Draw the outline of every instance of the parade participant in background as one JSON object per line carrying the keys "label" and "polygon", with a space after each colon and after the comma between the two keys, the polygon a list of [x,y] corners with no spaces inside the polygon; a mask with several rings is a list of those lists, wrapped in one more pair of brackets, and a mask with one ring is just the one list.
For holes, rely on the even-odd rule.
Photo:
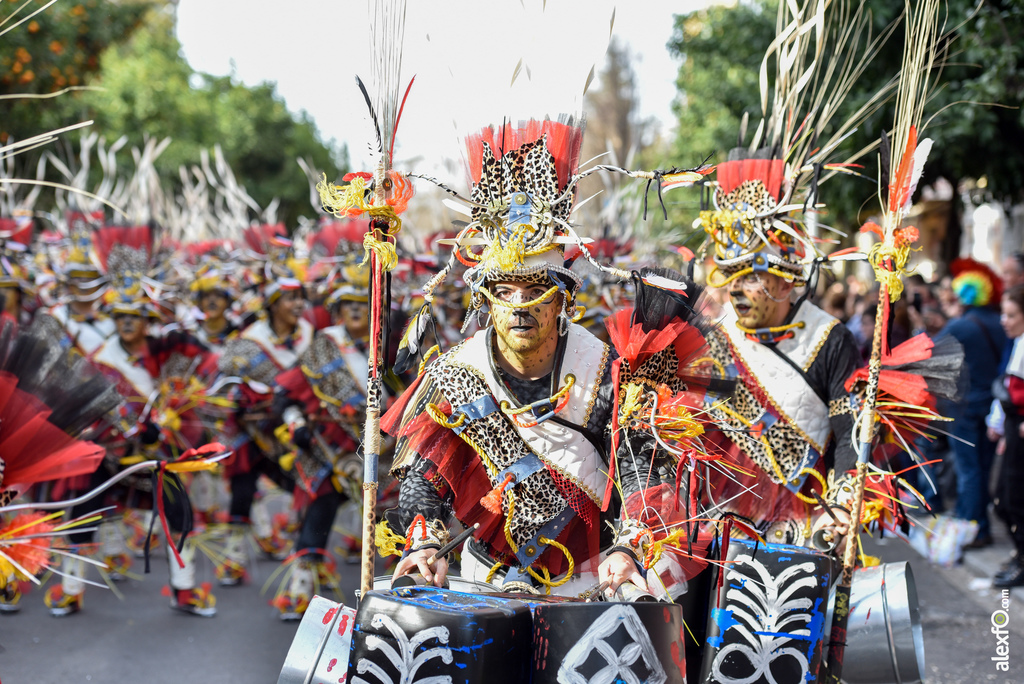
{"label": "parade participant in background", "polygon": [[1001,588],[1024,586],[1024,284],[1009,289],[1003,296],[1001,303],[1001,324],[1012,345],[1012,351],[1005,372],[997,381],[996,390],[1002,390],[995,395],[1003,414],[1001,433],[1004,439],[1002,464],[995,496],[996,511],[1007,523],[1014,546],[1014,553],[993,579],[993,586]]}
{"label": "parade participant in background", "polygon": [[978,521],[976,537],[964,548],[981,548],[993,544],[987,506],[990,502],[989,476],[995,456],[995,445],[988,439],[985,419],[993,399],[992,384],[996,380],[1008,338],[999,323],[999,313],[996,307],[1001,300],[1002,283],[990,268],[971,259],[957,259],[951,264],[952,288],[961,306],[960,315],[950,320],[936,338],[953,337],[970,353],[965,356],[969,386],[965,400],[948,407],[949,417],[953,418],[951,446],[955,454],[954,465],[957,477],[957,498],[954,514],[959,519]]}
{"label": "parade participant in background", "polygon": [[209,264],[199,269],[190,287],[199,310],[199,314],[195,334],[208,348],[219,354],[222,350],[227,340],[237,333],[238,327],[230,316],[233,301],[237,298],[236,289],[221,265]]}
{"label": "parade participant in background", "polygon": [[237,400],[235,454],[224,467],[230,483],[231,497],[229,512],[231,528],[217,568],[218,580],[225,585],[238,585],[245,576],[248,559],[246,540],[250,522],[254,525],[253,533],[260,550],[274,556],[286,556],[291,544],[280,527],[262,516],[254,520],[254,505],[259,477],[265,475],[286,489],[292,489],[291,478],[282,471],[277,460],[287,452],[273,433],[271,414],[276,376],[293,367],[312,342],[314,328],[303,316],[306,306],[304,283],[280,259],[268,261],[263,293],[264,310],[259,318],[236,338],[228,341],[219,362],[221,373],[241,379],[233,399]]}
{"label": "parade participant in background", "polygon": [[[147,275],[153,240],[149,226],[125,227],[110,226],[96,233],[96,246],[102,262],[111,277],[114,295],[110,310],[116,326],[116,335],[107,340],[92,356],[93,365],[114,382],[123,399],[116,427],[103,438],[110,461],[118,467],[143,459],[139,454],[173,461],[187,449],[201,447],[204,435],[201,423],[178,408],[182,404],[194,404],[193,397],[174,396],[182,378],[187,381],[208,357],[208,352],[193,336],[178,330],[162,336],[149,335],[151,323],[159,320],[158,300]],[[194,545],[185,539],[194,525],[187,493],[176,476],[168,478],[163,491],[149,491],[155,505],[163,509],[171,537],[167,541],[172,608],[202,617],[215,615],[215,600],[206,586],[197,586]],[[84,588],[78,568],[72,568],[62,583],[49,589],[45,598],[53,616],[66,615],[81,611]],[[131,562],[125,552],[110,553],[108,545],[115,534],[103,534],[100,552],[109,566],[125,575]],[[102,504],[97,498],[73,509],[73,515],[82,515]],[[70,534],[73,544],[91,542],[91,533]],[[101,469],[94,474],[90,489],[109,475]],[[135,488],[147,488],[149,481],[137,481]]]}
{"label": "parade participant in background", "polygon": [[[296,456],[291,468],[296,480],[296,508],[305,508],[295,546],[295,564],[273,602],[284,620],[299,619],[320,585],[337,587],[333,561],[325,547],[340,505],[347,500],[360,501],[361,463],[357,454],[365,412],[367,385],[368,306],[367,271],[351,264],[343,270],[345,280],[339,281],[324,302],[334,324],[317,332],[308,350],[302,354],[296,367],[278,376],[278,399],[275,412],[283,417],[281,440],[292,445]],[[359,558],[358,529],[347,531],[349,547],[343,551]]]}
{"label": "parade participant in background", "polygon": [[[516,591],[579,595],[607,580],[609,595],[625,583],[647,590],[642,564],[651,532],[642,521],[624,513],[618,520],[609,505],[611,468],[623,498],[648,487],[655,465],[668,460],[666,452],[619,454],[611,447],[617,400],[619,365],[611,348],[575,322],[583,316],[575,298],[582,280],[564,264],[563,246],[579,243],[567,222],[573,205],[582,126],[570,119],[566,122],[533,121],[471,136],[467,144],[473,183],[472,222],[461,234],[454,249],[471,265],[464,276],[471,293],[470,318],[489,310],[490,324],[429,364],[383,420],[382,427],[398,439],[393,471],[401,480],[400,501],[378,528],[378,545],[402,556],[394,575],[420,574],[426,582],[442,586],[449,571],[446,558],[431,558],[448,540],[451,517],[467,527],[480,523],[462,551],[461,577]],[[412,322],[398,355],[416,351],[413,339],[426,328],[423,310]],[[674,372],[685,367],[674,357],[658,360],[657,371],[668,371],[665,380],[678,380]],[[451,263],[425,288],[429,303],[435,287],[451,267]],[[650,327],[670,329],[669,343],[679,331],[665,320]],[[481,245],[483,252],[460,253],[468,245]],[[616,439],[616,444],[629,452],[634,442]]]}
{"label": "parade participant in background", "polygon": [[25,308],[32,289],[28,279],[28,269],[20,262],[25,253],[21,250],[17,251],[10,251],[11,243],[6,241],[3,244],[3,255],[0,259],[0,303],[2,307],[0,315],[3,319],[22,325],[29,321],[30,317]]}
{"label": "parade participant in background", "polygon": [[91,356],[114,332],[114,322],[101,311],[99,305],[106,288],[106,278],[91,258],[92,247],[90,238],[83,234],[71,237],[73,245],[59,275],[61,281],[66,287],[67,302],[60,303],[37,315],[33,325],[47,326],[55,338],[61,340],[61,345],[66,348],[73,347],[86,357]]}
{"label": "parade participant in background", "polygon": [[[730,303],[720,329],[710,334],[711,357],[727,376],[740,379],[735,395],[726,403],[710,396],[706,407],[720,427],[706,438],[752,476],[748,478],[712,473],[709,488],[722,507],[751,521],[770,543],[802,544],[809,539],[813,503],[810,488],[820,489],[827,473],[849,470],[857,459],[851,440],[853,418],[845,382],[860,362],[855,340],[847,327],[795,292],[806,283],[805,266],[814,253],[805,234],[779,230],[774,226],[783,188],[784,160],[749,158],[745,150],[734,150],[728,161],[718,165],[713,211],[702,212],[702,222],[714,245],[714,264],[708,276],[708,285],[728,289]],[[743,207],[759,207],[756,217],[742,216]]]}

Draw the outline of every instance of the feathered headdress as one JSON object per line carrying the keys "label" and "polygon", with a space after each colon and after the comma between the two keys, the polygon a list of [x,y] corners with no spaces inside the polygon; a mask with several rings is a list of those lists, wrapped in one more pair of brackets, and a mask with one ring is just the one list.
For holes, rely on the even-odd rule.
{"label": "feathered headdress", "polygon": [[[817,256],[818,186],[837,172],[853,172],[853,162],[869,148],[841,161],[835,159],[836,150],[862,120],[875,111],[891,92],[891,83],[846,121],[835,125],[833,116],[882,43],[890,36],[895,24],[875,38],[863,37],[870,20],[861,6],[851,14],[847,5],[807,0],[801,3],[779,3],[779,34],[766,53],[760,69],[762,119],[749,145],[731,150],[727,160],[719,165],[710,204],[693,225],[706,231],[715,266],[708,278],[708,284],[718,288],[750,273],[770,273],[802,285],[806,268]],[[773,97],[768,96],[768,71],[773,59],[776,67]],[[739,137],[742,145],[745,131]]]}
{"label": "feathered headdress", "polygon": [[155,317],[159,316],[158,306],[160,283],[150,277],[151,261],[154,249],[154,235],[150,226],[106,226],[97,231],[94,237],[94,246],[102,268],[107,274],[111,284],[111,289],[106,298],[110,313]]}
{"label": "feathered headdress", "polygon": [[566,296],[566,311],[574,311],[574,296],[581,283],[580,277],[564,266],[564,246],[573,241],[566,229],[575,197],[575,183],[569,183],[577,173],[584,129],[583,122],[564,116],[557,122],[548,120],[525,122],[516,127],[507,124],[499,129],[489,127],[467,139],[468,162],[473,183],[471,222],[462,235],[483,246],[482,252],[466,249],[466,258],[470,266],[463,277],[473,294],[473,308],[479,308],[488,294],[487,285],[497,281],[528,281],[555,287]]}
{"label": "feathered headdress", "polygon": [[440,186],[466,206],[451,205],[471,218],[455,239],[439,241],[454,246],[454,252],[446,267],[423,288],[428,305],[435,291],[458,260],[469,268],[463,277],[471,292],[470,313],[480,310],[488,302],[495,304],[487,287],[498,280],[523,281],[546,285],[562,294],[565,316],[578,321],[584,313],[574,299],[582,281],[565,260],[565,250],[571,246],[597,269],[626,280],[631,274],[599,263],[585,246],[592,241],[581,237],[571,222],[579,182],[589,174],[602,170],[621,173],[657,184],[659,196],[663,188],[678,187],[700,180],[711,168],[704,165],[688,170],[631,171],[606,164],[579,171],[584,125],[582,118],[562,114],[557,121],[545,119],[488,127],[468,137],[466,143],[469,172],[473,188],[468,200],[445,186]]}

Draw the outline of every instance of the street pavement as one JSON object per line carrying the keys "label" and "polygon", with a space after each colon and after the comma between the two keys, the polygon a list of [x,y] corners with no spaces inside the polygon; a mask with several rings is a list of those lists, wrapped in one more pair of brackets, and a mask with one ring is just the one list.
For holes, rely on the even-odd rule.
{"label": "street pavement", "polygon": [[[276,681],[298,623],[281,623],[269,603],[274,587],[261,596],[261,588],[278,564],[271,560],[259,561],[249,584],[230,588],[214,587],[218,610],[216,617],[205,619],[173,612],[161,590],[166,583],[166,559],[161,555],[153,559],[153,574],[119,584],[124,599],[107,590],[88,587],[83,613],[59,619],[48,616],[38,589],[25,596],[19,614],[0,615],[0,681],[4,684],[49,684],[87,682],[95,684],[253,684]],[[952,570],[930,566],[905,544],[897,540],[865,540],[865,550],[888,561],[911,560],[920,600],[928,684],[954,684],[984,682],[1024,682],[1024,604],[1014,592],[1009,610],[1009,673],[1000,673],[995,669],[997,638],[991,631],[992,612],[1001,609],[1001,595],[984,586],[988,562],[996,566],[1009,550],[1005,538],[997,537],[997,545]],[[358,565],[341,565],[343,584],[349,601],[358,582]],[[199,579],[213,581],[212,567],[204,559]]]}

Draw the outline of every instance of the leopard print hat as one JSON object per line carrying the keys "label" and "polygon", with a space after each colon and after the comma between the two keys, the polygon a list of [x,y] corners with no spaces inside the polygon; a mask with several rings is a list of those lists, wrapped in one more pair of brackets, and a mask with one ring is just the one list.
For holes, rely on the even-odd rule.
{"label": "leopard print hat", "polygon": [[782,159],[732,159],[716,166],[717,178],[713,201],[714,209],[702,211],[695,227],[703,228],[712,244],[715,267],[708,277],[708,285],[722,287],[750,273],[770,273],[801,285],[805,283],[804,268],[817,253],[802,224],[789,214],[802,206],[780,201],[784,184],[785,164]]}
{"label": "leopard print hat", "polygon": [[583,121],[564,116],[560,121],[536,120],[498,129],[488,127],[467,139],[470,173],[474,183],[471,199],[474,204],[472,216],[478,243],[484,245],[481,252],[467,255],[474,262],[463,277],[473,293],[473,309],[483,305],[480,289],[500,281],[517,281],[558,286],[571,301],[582,283],[578,275],[565,266],[563,253],[569,218],[575,199],[574,175],[578,169],[583,130]]}

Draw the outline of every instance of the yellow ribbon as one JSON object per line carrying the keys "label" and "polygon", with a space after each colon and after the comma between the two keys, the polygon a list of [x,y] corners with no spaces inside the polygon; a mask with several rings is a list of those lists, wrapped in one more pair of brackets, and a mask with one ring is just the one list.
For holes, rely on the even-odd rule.
{"label": "yellow ribbon", "polygon": [[398,556],[402,555],[406,541],[405,537],[394,532],[390,527],[386,520],[382,520],[375,528],[375,543],[382,555],[391,556]]}

